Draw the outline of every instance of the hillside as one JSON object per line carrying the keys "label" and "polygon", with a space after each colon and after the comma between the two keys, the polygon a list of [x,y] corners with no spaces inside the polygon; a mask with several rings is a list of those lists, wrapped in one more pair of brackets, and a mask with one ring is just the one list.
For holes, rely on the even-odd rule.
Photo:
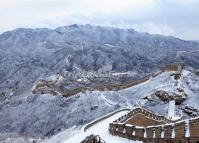
{"label": "hillside", "polygon": [[69,26],[61,27],[53,30],[49,29],[17,29],[13,31],[6,32],[0,35],[0,90],[6,94],[9,98],[16,95],[20,95],[32,88],[36,81],[50,77],[58,74],[65,77],[64,86],[58,89],[59,92],[66,93],[75,87],[81,87],[85,85],[76,81],[85,77],[75,76],[82,72],[91,73],[98,71],[103,72],[112,71],[117,73],[132,72],[133,74],[128,78],[109,78],[108,80],[103,78],[99,79],[93,81],[89,79],[89,83],[92,86],[96,84],[119,83],[137,78],[152,72],[169,64],[176,62],[191,66],[195,68],[199,68],[198,56],[199,44],[196,42],[182,40],[172,37],[167,37],[159,35],[152,35],[145,33],[140,33],[130,29],[118,29],[109,27],[105,27],[86,25],[73,25]]}
{"label": "hillside", "polygon": [[[85,93],[81,93],[76,95],[69,98],[65,98],[60,96],[56,96],[44,95],[40,96],[30,95],[30,96],[5,102],[1,107],[1,113],[0,111],[1,118],[0,123],[1,132],[5,134],[12,132],[16,134],[25,134],[28,136],[37,137],[51,136],[63,130],[75,126],[80,126],[86,123],[104,115],[110,112],[123,107],[131,107],[136,104],[144,107],[162,115],[167,115],[167,111],[168,101],[163,101],[158,97],[154,97],[154,93],[159,90],[164,90],[172,96],[180,92],[176,89],[183,88],[186,95],[186,99],[177,107],[184,107],[188,105],[195,108],[199,108],[198,101],[198,86],[199,77],[195,73],[188,71],[184,70],[180,79],[176,81],[173,76],[173,72],[166,72],[161,74],[154,78],[152,78],[148,81],[130,88],[118,91],[96,91]],[[189,115],[184,111],[184,119]],[[144,97],[149,96],[147,99]]]}
{"label": "hillside", "polygon": [[[131,29],[120,29],[87,25],[70,25],[72,26],[61,27],[53,30],[49,29],[17,29],[13,31],[6,32],[0,35],[0,138],[0,142],[7,142],[13,140],[26,143],[40,141],[52,137],[56,134],[66,130],[74,131],[83,125],[93,120],[118,109],[139,105],[163,115],[167,115],[168,100],[176,99],[178,110],[183,109],[183,118],[196,116],[199,108],[198,88],[199,80],[197,68],[199,68],[198,54],[199,44],[195,42],[181,40],[176,38],[137,32]],[[175,76],[175,72],[163,72],[146,80],[145,82],[131,86],[128,85],[129,82],[144,76],[154,73],[166,65],[173,63],[183,63],[185,67],[180,78],[176,80]],[[81,73],[92,74],[96,72],[103,73],[111,73],[115,75],[130,75],[126,77],[108,76],[98,78],[91,76],[87,76],[81,75]],[[117,90],[103,88],[112,85],[122,87]],[[75,89],[75,94],[67,98],[65,96]],[[43,90],[34,90],[39,88]],[[97,90],[102,87],[103,90]],[[83,88],[84,90],[78,90]]]}
{"label": "hillside", "polygon": [[[173,72],[169,72],[163,73],[157,77],[153,78],[146,82],[127,89],[115,92],[101,92],[87,93],[85,97],[91,94],[93,95],[88,97],[97,100],[103,100],[105,103],[101,106],[99,106],[103,103],[98,104],[98,109],[95,111],[99,112],[100,108],[104,107],[109,108],[115,106],[115,109],[124,108],[132,108],[132,105],[141,106],[151,110],[158,114],[167,116],[168,112],[168,101],[162,101],[161,98],[155,97],[155,91],[163,90],[171,95],[172,97],[179,93],[178,89],[183,88],[187,96],[181,105],[177,105],[176,109],[178,114],[179,109],[184,109],[185,106],[191,106],[197,110],[199,107],[197,103],[198,101],[198,87],[199,83],[198,81],[199,77],[192,71],[183,70],[181,78],[178,80],[174,80],[173,76]],[[78,136],[78,141],[83,139],[87,136],[91,134],[97,134],[99,135],[108,142],[114,140],[118,142],[124,142],[124,141],[128,142],[128,140],[112,136],[111,136],[105,131],[97,130],[101,124],[100,130],[102,126],[105,126],[111,122],[109,119],[105,120],[101,122],[92,128],[88,132],[82,133],[83,131],[78,129],[74,127],[69,130],[65,130],[62,132],[45,141],[50,143],[55,141],[62,142],[70,142],[71,140],[75,141]],[[191,117],[183,110],[183,118]],[[70,136],[66,135],[70,132]],[[147,99],[143,98],[147,96]],[[89,102],[89,105],[93,103]],[[118,104],[120,107],[116,107]],[[89,113],[84,113],[87,114]],[[112,118],[115,116],[111,117]]]}

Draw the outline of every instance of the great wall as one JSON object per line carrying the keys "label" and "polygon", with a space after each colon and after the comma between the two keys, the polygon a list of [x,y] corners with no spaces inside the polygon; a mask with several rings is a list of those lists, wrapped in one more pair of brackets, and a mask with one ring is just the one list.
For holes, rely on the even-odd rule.
{"label": "great wall", "polygon": [[[121,117],[109,125],[109,133],[115,136],[117,136],[130,139],[131,140],[137,140],[142,141],[146,143],[199,143],[199,117],[185,120],[177,121],[172,121],[163,116],[156,115],[156,114],[144,109],[140,108],[136,108],[131,111],[127,114]],[[128,122],[130,118],[131,122]]]}
{"label": "great wall", "polygon": [[[117,136],[130,139],[131,140],[138,140],[147,143],[199,143],[199,117],[187,119],[185,120],[180,119],[176,121],[171,120],[163,116],[158,115],[148,110],[140,108],[136,108],[132,110],[127,114],[114,121],[114,122],[109,124],[109,133],[115,136]],[[161,72],[170,71],[177,71],[175,75],[175,79],[179,79],[181,74],[182,68],[182,66],[178,65],[169,65],[167,66],[161,70]]]}
{"label": "great wall", "polygon": [[140,78],[136,79],[133,80],[129,82],[119,83],[115,84],[117,83],[99,84],[95,85],[90,87],[91,86],[81,85],[83,86],[73,88],[63,92],[57,85],[61,84],[58,81],[62,79],[65,79],[60,75],[58,75],[56,80],[55,81],[47,80],[40,80],[33,86],[32,90],[33,94],[42,94],[49,93],[53,95],[63,95],[64,97],[68,97],[72,96],[81,92],[83,93],[87,91],[95,91],[93,90],[102,91],[116,91],[128,88],[139,84],[147,81],[151,78],[153,78],[166,71],[176,71],[176,73],[174,76],[175,79],[179,79],[182,68],[182,64],[181,64],[175,63],[177,64],[171,64],[164,67],[159,70],[152,73],[144,76]]}
{"label": "great wall", "polygon": [[[108,130],[111,135],[120,137],[128,139],[134,141],[140,141],[146,143],[199,143],[199,117],[191,118],[183,120],[182,117],[174,119],[173,120],[165,116],[162,116],[155,113],[149,110],[139,107],[135,107],[127,113],[113,121],[114,122],[109,123],[109,127]],[[182,65],[178,64],[172,64],[174,65],[169,65],[164,68],[161,69],[161,73],[167,71],[175,71],[177,72],[173,74],[175,79],[179,79],[181,74],[182,69]],[[93,126],[99,122],[119,112],[119,110],[118,110],[94,121],[95,122],[92,122],[86,126],[85,125],[85,133],[87,129]],[[153,75],[150,75],[150,77],[145,77],[143,81],[147,81]],[[83,142],[86,143],[96,143],[91,141],[92,142]],[[142,81],[138,83],[142,83]],[[134,82],[137,83],[137,81]],[[125,109],[128,110],[130,109]],[[99,143],[101,142],[96,142]]]}
{"label": "great wall", "polygon": [[110,113],[95,120],[89,123],[82,127],[82,128],[84,132],[88,129],[101,121],[110,117],[117,113],[118,113],[122,111],[130,111],[130,109],[124,108],[125,109],[120,109]]}
{"label": "great wall", "polygon": [[151,78],[153,78],[164,72],[169,71],[176,71],[176,74],[174,76],[175,79],[179,79],[180,78],[180,74],[182,70],[182,64],[177,63],[175,64],[171,64],[167,65],[164,67],[160,69],[160,70],[150,74],[144,76],[140,78],[127,83],[120,84],[116,84],[102,85],[91,88],[82,87],[76,88],[66,93],[64,93],[65,98],[66,97],[70,97],[71,96],[87,90],[93,91],[92,90],[104,91],[107,90],[112,91],[112,90],[116,91],[128,88],[139,84],[147,81]]}
{"label": "great wall", "polygon": [[[152,74],[144,77],[140,79],[134,81],[128,84],[128,87],[126,84],[125,88],[123,84],[123,89],[142,83],[148,80],[153,76],[154,77],[160,74],[161,73],[168,71],[174,71],[178,72],[174,75],[180,75],[182,70],[182,65],[180,64],[171,64],[169,65],[168,65],[161,69],[159,73],[158,71],[158,74]],[[89,123],[84,126],[83,129],[85,131],[92,126],[101,121],[121,111],[130,111],[130,109],[124,109],[126,108],[122,109],[121,109],[108,114],[109,115],[106,115]],[[167,119],[163,116],[158,117],[164,120]],[[154,114],[153,114],[154,116],[156,115]]]}

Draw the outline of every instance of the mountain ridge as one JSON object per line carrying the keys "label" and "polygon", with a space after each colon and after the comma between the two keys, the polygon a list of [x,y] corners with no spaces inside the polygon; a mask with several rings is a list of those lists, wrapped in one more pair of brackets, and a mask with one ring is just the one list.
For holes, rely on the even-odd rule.
{"label": "mountain ridge", "polygon": [[26,27],[22,28],[16,28],[12,30],[10,30],[0,33],[0,36],[4,34],[11,33],[11,32],[24,31],[41,31],[45,30],[46,31],[54,31],[59,32],[60,29],[67,28],[65,29],[69,28],[74,27],[72,28],[77,27],[75,28],[86,27],[84,26],[89,27],[102,28],[115,29],[124,30],[131,31],[136,33],[140,33],[146,35],[155,36],[159,36],[167,38],[174,38],[182,41],[193,42],[198,43],[199,41],[199,40],[189,40],[183,39],[170,35],[153,34],[146,32],[139,32],[132,28],[123,28],[108,26],[93,25],[91,24],[70,24],[72,25],[60,26],[56,28],[43,28],[45,27],[37,28],[30,28]]}
{"label": "mountain ridge", "polygon": [[[199,44],[189,41],[185,41],[175,38],[136,32],[135,30],[130,29],[121,29],[88,25],[73,25],[69,26],[61,27],[51,30],[46,28],[36,29],[18,29],[14,31],[4,33],[0,35],[0,66],[2,67],[0,70],[0,89],[6,90],[9,94],[12,92],[17,95],[21,94],[26,87],[31,87],[38,80],[57,73],[77,71],[100,71],[104,66],[111,65],[112,69],[110,70],[117,72],[124,72],[131,71],[136,73],[134,78],[144,74],[152,72],[168,64],[177,62],[184,63],[195,68],[199,68],[198,56]],[[198,51],[191,53],[188,51]],[[56,32],[58,31],[63,33],[61,34]]]}
{"label": "mountain ridge", "polygon": [[[183,72],[183,79],[179,81],[173,80],[173,73],[165,73],[153,78],[146,82],[120,91],[85,91],[68,98],[59,95],[55,96],[51,94],[33,94],[31,89],[37,81],[54,78],[65,73],[70,73],[64,79],[60,77],[58,79],[64,82],[60,86],[63,91],[71,89],[80,85],[75,81],[87,81],[84,76],[72,76],[71,72],[77,73],[110,72],[117,74],[131,72],[135,73],[131,77],[118,79],[110,77],[102,78],[93,82],[93,84],[114,83],[122,82],[135,79],[147,74],[152,73],[161,67],[173,63],[182,63],[189,67],[188,69],[199,69],[199,44],[191,41],[185,41],[170,37],[154,36],[147,34],[136,32],[133,30],[124,30],[113,28],[86,26],[61,28],[57,29],[59,31],[45,29],[33,30],[27,30],[21,29],[14,31],[5,33],[0,35],[0,92],[2,97],[0,103],[0,117],[1,115],[0,125],[1,133],[9,134],[26,135],[35,138],[42,138],[49,137],[63,130],[76,125],[78,127],[90,121],[107,113],[123,107],[139,104],[166,115],[167,99],[175,95],[172,93],[178,93],[176,85],[187,89],[186,93],[191,100],[182,101],[188,104],[198,100],[196,95],[198,92],[197,87],[192,86],[198,82],[198,76],[190,72]],[[155,90],[161,90],[158,96],[154,94]],[[165,102],[160,100],[159,97],[166,100]],[[165,97],[161,95],[165,92]],[[193,107],[198,108],[197,104]]]}

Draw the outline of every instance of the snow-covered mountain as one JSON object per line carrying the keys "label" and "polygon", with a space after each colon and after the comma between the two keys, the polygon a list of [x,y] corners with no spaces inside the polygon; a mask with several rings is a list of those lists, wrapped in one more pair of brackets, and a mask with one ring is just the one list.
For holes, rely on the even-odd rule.
{"label": "snow-covered mountain", "polygon": [[[189,113],[192,108],[199,108],[198,99],[199,89],[198,91],[199,80],[197,68],[199,68],[199,44],[195,42],[182,40],[172,37],[168,37],[157,35],[152,35],[145,33],[139,33],[131,29],[120,29],[87,25],[70,25],[72,26],[61,27],[54,30],[46,29],[18,29],[0,34],[0,142],[7,142],[14,140],[20,142],[33,142],[42,140],[46,137],[50,137],[66,129],[75,130],[86,123],[115,110],[125,107],[131,107],[135,105],[142,106],[161,114],[166,115],[167,111],[168,99],[173,98],[183,99],[177,107],[183,110],[184,117],[194,116],[196,113]],[[103,67],[110,66],[112,71],[116,74],[125,73],[129,71],[135,73],[130,79],[134,79],[157,70],[167,64],[177,62],[183,63],[187,66],[179,80],[175,80],[172,72],[165,72],[141,84],[125,89],[117,91],[95,91],[90,90],[82,92],[68,98],[66,98],[61,95],[52,96],[52,94],[47,94],[31,93],[36,83],[40,83],[41,79],[45,79],[49,80],[48,85],[57,85],[50,88],[59,93],[75,87],[91,85],[90,83],[97,85],[104,82],[108,83],[118,81],[118,79],[110,78],[102,78],[98,80],[70,77],[62,77],[63,73],[68,73],[84,71],[92,73],[96,71],[103,70]],[[128,79],[119,79],[121,83]],[[80,81],[87,84],[76,83]]]}
{"label": "snow-covered mountain", "polygon": [[[180,62],[194,67],[199,68],[198,54],[199,52],[199,44],[196,42],[182,40],[172,37],[167,37],[159,35],[152,35],[145,33],[139,33],[131,29],[119,29],[108,27],[103,27],[87,25],[72,25],[70,26],[61,27],[53,30],[49,29],[17,29],[13,31],[6,32],[0,35],[0,90],[7,93],[7,95],[19,95],[30,89],[37,80],[60,73],[59,74],[74,71],[97,71],[108,65],[111,65],[113,71],[120,72],[124,72],[131,71],[135,72],[135,76],[131,78],[137,77],[142,74],[150,73],[159,68],[171,63]],[[68,89],[69,84],[67,87],[63,87],[62,90]],[[76,83],[74,86],[78,86]]]}

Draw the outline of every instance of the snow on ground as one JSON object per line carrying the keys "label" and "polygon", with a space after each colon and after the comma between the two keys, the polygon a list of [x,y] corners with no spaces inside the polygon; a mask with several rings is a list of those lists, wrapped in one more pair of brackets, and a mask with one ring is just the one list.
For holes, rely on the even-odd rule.
{"label": "snow on ground", "polygon": [[[184,103],[191,105],[197,103],[199,99],[197,95],[199,93],[197,86],[199,80],[197,76],[193,74],[188,71],[183,70],[182,74],[181,79],[177,81],[173,79],[172,72],[166,72],[161,74],[154,78],[151,78],[150,80],[135,86],[125,89],[118,91],[98,91],[88,92],[84,94],[79,94],[71,98],[78,97],[76,102],[78,102],[78,106],[74,104],[71,108],[72,112],[76,112],[76,109],[86,110],[80,117],[80,111],[78,111],[79,117],[75,116],[74,118],[69,120],[90,118],[94,119],[101,116],[118,109],[119,108],[131,107],[135,104],[144,105],[144,107],[157,113],[161,115],[168,115],[168,103],[159,102],[150,104],[145,100],[141,99],[142,97],[152,95],[155,91],[159,90],[163,90],[171,93],[176,90],[176,88],[183,88],[188,95],[188,99]],[[56,137],[59,140],[55,143],[60,143],[65,141],[65,143],[70,143],[69,141],[74,139],[75,137],[83,139],[88,135],[93,134],[102,134],[95,131],[93,132],[89,130],[85,133],[83,133],[78,129],[73,129],[76,130],[72,133],[72,128],[70,131],[66,131]],[[94,106],[98,106],[98,109],[92,111],[88,109]],[[114,137],[108,134],[108,136],[113,138],[117,140],[123,139],[118,137]],[[108,127],[105,128],[99,127],[99,129],[103,129],[108,133]],[[102,135],[102,140],[104,137],[107,138],[105,135]],[[105,110],[112,108],[111,110],[105,111]],[[94,126],[96,130],[96,128],[98,127]],[[71,136],[70,140],[66,140],[70,138]],[[108,126],[108,122],[106,125]],[[117,107],[118,104],[118,108]]]}
{"label": "snow on ground", "polygon": [[72,136],[74,136],[74,135],[79,133],[80,131],[80,127],[72,127],[74,128],[70,128],[65,130],[61,132],[56,135],[55,135],[50,138],[48,138],[43,141],[40,142],[42,143],[63,143],[64,141]]}
{"label": "snow on ground", "polygon": [[[176,88],[180,88],[184,89],[188,96],[184,104],[195,105],[199,101],[198,94],[199,77],[195,75],[189,71],[183,70],[182,74],[181,79],[177,81],[173,79],[172,72],[166,72],[161,74],[154,78],[151,78],[150,80],[132,87],[118,91],[95,91],[77,95],[72,98],[78,96],[78,103],[83,105],[80,109],[84,108],[86,111],[89,109],[85,107],[89,105],[91,106],[98,105],[98,110],[92,112],[90,111],[83,114],[86,115],[81,118],[90,117],[97,113],[102,113],[106,109],[113,107],[117,104],[124,108],[128,106],[129,107],[137,103],[141,105],[145,105],[146,108],[151,110],[161,115],[168,115],[168,104],[162,103],[151,104],[147,104],[147,101],[141,99],[142,97],[151,95],[158,90],[163,90],[169,93],[176,91]],[[101,122],[90,128],[87,132],[83,132],[82,130],[78,129],[72,129],[68,130],[68,129],[53,137],[44,143],[78,143],[84,139],[91,134],[100,135],[100,137],[108,143],[126,143],[134,142],[123,138],[113,136],[108,133],[108,127],[109,123],[121,116],[126,112],[121,112]],[[112,108],[112,111],[116,110],[119,108]],[[84,102],[88,104],[85,106]],[[70,109],[74,109],[74,107]],[[103,113],[106,114],[106,112]]]}
{"label": "snow on ground", "polygon": [[[121,108],[131,107],[136,104],[137,104],[158,114],[163,115],[168,115],[168,103],[144,100],[143,97],[152,95],[155,91],[159,90],[163,90],[169,93],[176,92],[176,88],[180,88],[184,90],[187,95],[187,100],[183,102],[183,106],[187,104],[199,109],[199,76],[189,71],[183,70],[182,74],[181,79],[177,81],[173,79],[172,72],[166,72],[159,75],[145,82],[129,88],[118,91],[97,91],[82,93],[76,95],[69,98],[65,98],[61,96],[42,95],[42,96],[35,95],[17,97],[17,100],[13,100],[8,102],[3,106],[1,106],[0,114],[1,118],[0,123],[0,131],[22,133],[20,132],[27,133],[32,136],[45,136],[49,132],[53,130],[53,134],[57,135],[50,137],[55,139],[51,142],[47,143],[62,143],[70,137],[75,134],[79,134],[83,135],[78,128],[67,130],[74,126],[79,127],[87,123],[108,113],[112,112]],[[57,134],[60,129],[62,132],[60,134]],[[42,129],[42,132],[38,132],[38,129]],[[24,125],[27,125],[27,128],[24,128]],[[103,130],[107,131],[107,127]],[[30,93],[23,93],[28,95]]]}
{"label": "snow on ground", "polygon": [[77,134],[65,141],[64,143],[78,143],[85,139],[88,136],[92,134],[97,135],[98,135],[107,143],[126,143],[141,142],[139,141],[134,141],[119,137],[115,136],[112,136],[108,131],[109,123],[113,122],[116,119],[127,113],[129,111],[122,111],[102,121],[91,127],[85,132],[82,130]]}
{"label": "snow on ground", "polygon": [[189,71],[183,70],[181,78],[179,81],[178,86],[183,89],[184,89],[185,93],[188,95],[187,100],[183,103],[191,106],[193,106],[195,108],[199,108],[199,103],[198,105],[199,99],[199,76],[198,76],[193,73]]}

